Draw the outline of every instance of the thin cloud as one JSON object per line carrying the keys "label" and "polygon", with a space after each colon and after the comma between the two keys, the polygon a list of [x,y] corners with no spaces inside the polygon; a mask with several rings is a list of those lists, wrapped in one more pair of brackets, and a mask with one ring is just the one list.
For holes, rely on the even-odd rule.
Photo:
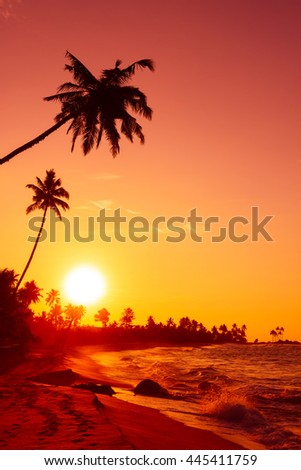
{"label": "thin cloud", "polygon": [[22,0],[0,0],[0,19],[1,17],[6,21],[15,16],[15,6],[20,4],[21,2],[22,4]]}
{"label": "thin cloud", "polygon": [[91,206],[84,205],[80,205],[75,208],[79,210],[91,211]]}
{"label": "thin cloud", "polygon": [[139,212],[129,209],[127,209],[127,213],[128,212],[132,214],[137,215],[139,214]]}
{"label": "thin cloud", "polygon": [[106,209],[106,211],[113,211],[114,209],[114,201],[112,200],[106,199],[108,200],[103,199],[105,200],[92,200],[86,201],[86,204],[82,204],[75,207],[74,209],[81,210],[81,211],[94,212],[95,214],[95,206],[99,209]]}
{"label": "thin cloud", "polygon": [[101,209],[112,209],[111,205],[112,207],[114,203],[114,201],[113,200],[105,199],[103,200],[93,201],[89,201],[97,207]]}

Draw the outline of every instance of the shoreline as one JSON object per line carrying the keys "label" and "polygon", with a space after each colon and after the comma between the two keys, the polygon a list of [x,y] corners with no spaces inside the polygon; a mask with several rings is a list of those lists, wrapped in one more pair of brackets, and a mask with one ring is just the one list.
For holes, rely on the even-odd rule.
{"label": "shoreline", "polygon": [[115,382],[105,376],[104,372],[84,351],[88,352],[89,347],[73,348],[65,354],[34,351],[26,361],[0,376],[0,449],[88,449],[117,450],[121,449],[168,450],[177,449],[240,450],[246,448],[217,435],[210,431],[187,426],[166,416],[159,411],[147,407],[129,403],[114,397],[110,397],[71,387],[73,383],[96,382],[118,387],[127,385]]}

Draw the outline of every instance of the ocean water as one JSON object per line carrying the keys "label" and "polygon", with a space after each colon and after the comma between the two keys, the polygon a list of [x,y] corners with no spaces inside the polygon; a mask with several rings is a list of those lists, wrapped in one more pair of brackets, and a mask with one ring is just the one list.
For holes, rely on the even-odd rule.
{"label": "ocean water", "polygon": [[[301,449],[301,345],[281,344],[244,345],[226,344],[194,347],[157,347],[148,349],[105,352],[97,352],[90,357],[104,367],[106,375],[125,384],[124,387],[116,389],[118,398],[134,403],[155,408],[171,417],[191,426],[210,430],[222,436],[253,449]],[[147,378],[157,381],[173,395],[174,399],[167,399],[136,396],[131,391],[140,381]]]}

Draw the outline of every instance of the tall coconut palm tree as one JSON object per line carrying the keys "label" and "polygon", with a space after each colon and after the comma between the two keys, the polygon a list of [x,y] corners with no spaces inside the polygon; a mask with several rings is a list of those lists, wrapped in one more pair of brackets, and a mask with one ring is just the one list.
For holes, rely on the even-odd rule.
{"label": "tall coconut palm tree", "polygon": [[35,138],[0,159],[0,164],[7,162],[20,153],[30,148],[44,139],[69,121],[70,123],[67,133],[71,131],[73,135],[71,151],[73,151],[75,143],[78,137],[82,137],[82,148],[85,156],[94,146],[98,148],[104,133],[111,146],[110,151],[115,158],[120,150],[119,143],[120,135],[116,125],[120,123],[120,131],[132,142],[135,135],[144,143],[144,137],[141,127],[133,116],[129,114],[129,110],[148,119],[152,119],[152,110],[147,104],[147,97],[136,87],[127,85],[137,69],[149,68],[152,72],[154,68],[153,60],[147,59],[142,59],[125,68],[120,68],[121,61],[117,60],[114,68],[103,70],[97,79],[77,58],[67,51],[66,56],[71,63],[64,66],[73,76],[74,82],[67,82],[58,87],[57,94],[45,97],[45,101],[59,101],[61,105],[61,111],[55,118],[56,124]]}
{"label": "tall coconut palm tree", "polygon": [[61,198],[69,199],[69,194],[61,185],[61,179],[56,177],[55,171],[52,169],[47,171],[44,181],[37,177],[36,176],[37,185],[29,184],[26,187],[33,190],[34,194],[32,198],[33,203],[26,208],[26,215],[37,209],[43,209],[43,216],[41,225],[32,251],[28,261],[16,285],[16,291],[17,291],[30,265],[37,247],[45,222],[47,210],[51,208],[60,219],[62,219],[59,208],[65,210],[69,209],[69,205]]}

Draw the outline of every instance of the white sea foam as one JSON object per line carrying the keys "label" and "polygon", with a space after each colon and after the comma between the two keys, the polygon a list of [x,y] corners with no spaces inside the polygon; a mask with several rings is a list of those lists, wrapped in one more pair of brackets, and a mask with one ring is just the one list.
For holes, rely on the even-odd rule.
{"label": "white sea foam", "polygon": [[92,357],[107,367],[106,374],[129,385],[129,389],[144,379],[150,378],[158,382],[173,394],[175,400],[168,400],[134,396],[131,392],[120,390],[120,398],[137,403],[157,408],[175,418],[191,426],[205,428],[228,435],[232,433],[232,437],[238,434],[272,449],[301,449],[301,345],[239,345],[228,344],[200,347],[162,347],[140,350],[132,350],[97,354]]}

